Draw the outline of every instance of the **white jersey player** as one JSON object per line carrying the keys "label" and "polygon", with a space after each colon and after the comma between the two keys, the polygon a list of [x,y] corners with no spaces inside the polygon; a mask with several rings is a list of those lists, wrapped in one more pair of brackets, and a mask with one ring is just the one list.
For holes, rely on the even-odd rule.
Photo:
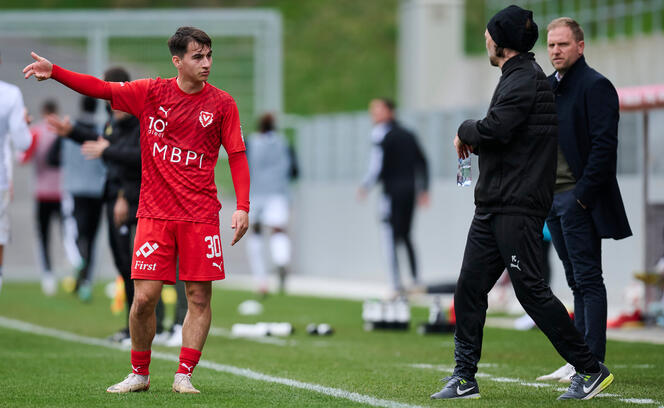
{"label": "white jersey player", "polygon": [[10,222],[8,209],[11,197],[12,159],[12,148],[21,151],[27,150],[31,143],[32,139],[26,120],[26,112],[21,92],[18,87],[0,80],[0,127],[0,289],[2,284],[2,270],[4,246],[8,244],[10,235]]}
{"label": "white jersey player", "polygon": [[259,292],[265,294],[267,290],[267,267],[266,260],[263,254],[263,229],[268,229],[270,233],[269,244],[271,259],[278,271],[280,282],[280,291],[284,290],[287,269],[291,259],[291,243],[286,231],[289,219],[289,184],[291,179],[292,159],[288,144],[283,135],[275,131],[273,116],[265,113],[259,120],[259,132],[253,134],[248,140],[247,153],[251,171],[251,180],[250,199],[253,213],[252,224],[252,233],[249,237],[247,247],[251,269],[257,284]]}

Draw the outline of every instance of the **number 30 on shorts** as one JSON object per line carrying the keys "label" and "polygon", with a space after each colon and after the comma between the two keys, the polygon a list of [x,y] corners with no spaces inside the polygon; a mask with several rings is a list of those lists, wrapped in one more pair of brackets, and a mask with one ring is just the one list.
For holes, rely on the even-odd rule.
{"label": "number 30 on shorts", "polygon": [[207,244],[208,242],[208,247],[209,251],[206,255],[207,258],[216,258],[221,256],[222,254],[221,244],[219,235],[212,236],[206,236],[204,239]]}

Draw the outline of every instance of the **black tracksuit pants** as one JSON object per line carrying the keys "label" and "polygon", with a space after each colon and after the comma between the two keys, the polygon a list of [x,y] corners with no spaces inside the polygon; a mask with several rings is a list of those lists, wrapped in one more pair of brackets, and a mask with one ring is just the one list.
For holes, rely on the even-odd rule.
{"label": "black tracksuit pants", "polygon": [[386,249],[391,276],[392,284],[392,289],[396,291],[401,291],[403,287],[400,276],[397,255],[397,249],[398,245],[403,244],[406,248],[412,279],[417,282],[418,276],[418,269],[416,256],[414,246],[411,237],[411,229],[413,221],[415,206],[415,192],[412,190],[406,190],[395,193],[383,195],[384,206],[383,220],[385,223],[385,229]]}
{"label": "black tracksuit pants", "polygon": [[42,273],[52,274],[50,252],[49,254],[50,232],[51,219],[55,217],[60,219],[60,211],[61,205],[60,201],[47,201],[37,200],[36,213],[36,217],[38,224],[37,232],[38,238],[38,250],[41,259]]}
{"label": "black tracksuit pants", "polygon": [[591,353],[582,336],[576,329],[562,303],[556,298],[543,278],[542,233],[544,217],[500,214],[475,214],[469,231],[461,271],[454,298],[457,325],[455,335],[455,355],[456,365],[454,374],[467,379],[474,379],[481,353],[483,332],[487,307],[487,295],[506,267],[509,274],[518,300],[540,329],[546,335],[560,355],[580,372],[595,372],[599,370],[598,361]]}
{"label": "black tracksuit pants", "polygon": [[102,198],[98,198],[75,195],[73,196],[74,204],[73,216],[76,222],[77,232],[76,242],[80,254],[83,259],[83,265],[77,276],[76,289],[84,282],[90,283],[91,279],[90,272],[94,262],[95,242],[101,219],[102,206],[104,202]]}

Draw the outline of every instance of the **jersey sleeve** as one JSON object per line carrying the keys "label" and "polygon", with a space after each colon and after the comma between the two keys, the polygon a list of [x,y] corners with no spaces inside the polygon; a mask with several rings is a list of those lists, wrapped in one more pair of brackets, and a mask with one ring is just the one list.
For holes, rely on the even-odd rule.
{"label": "jersey sleeve", "polygon": [[139,79],[139,80],[128,82],[116,82],[110,83],[111,87],[111,107],[131,114],[139,118],[142,112],[143,112],[148,91],[152,81],[151,79]]}
{"label": "jersey sleeve", "polygon": [[32,141],[32,136],[25,120],[25,107],[23,101],[22,94],[17,90],[11,109],[9,117],[9,132],[12,144],[15,149],[20,151],[24,151],[28,149]]}
{"label": "jersey sleeve", "polygon": [[230,96],[222,108],[221,142],[226,151],[229,155],[235,152],[246,151],[238,110],[235,102]]}
{"label": "jersey sleeve", "polygon": [[229,165],[236,195],[236,208],[239,210],[243,210],[249,213],[250,205],[249,197],[250,187],[250,173],[246,153],[242,151],[239,151],[229,154]]}

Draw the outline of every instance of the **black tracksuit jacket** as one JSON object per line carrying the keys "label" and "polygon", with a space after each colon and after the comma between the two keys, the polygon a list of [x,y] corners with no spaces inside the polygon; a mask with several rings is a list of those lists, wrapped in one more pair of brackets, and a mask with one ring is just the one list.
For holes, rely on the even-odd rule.
{"label": "black tracksuit jacket", "polygon": [[557,166],[557,120],[554,96],[547,78],[531,53],[513,56],[502,66],[502,75],[493,95],[486,117],[480,121],[468,120],[462,123],[458,130],[458,135],[462,142],[473,147],[474,152],[478,154],[480,174],[475,190],[476,213],[481,214],[495,213],[532,215],[546,218],[551,206]]}
{"label": "black tracksuit jacket", "polygon": [[[102,158],[107,167],[107,179],[105,189],[105,199],[115,200],[120,189],[124,190],[124,195],[130,205],[130,212],[135,215],[140,195],[141,173],[140,130],[140,122],[135,116],[129,116],[121,120],[107,123],[104,136],[111,144],[103,151]],[[96,140],[99,136],[94,130],[90,131],[76,127],[68,137],[77,142],[82,143],[87,140]]]}
{"label": "black tracksuit jacket", "polygon": [[417,192],[428,191],[429,183],[429,176],[426,158],[414,134],[404,128],[397,122],[393,121],[389,130],[380,145],[383,151],[383,162],[378,179],[383,183],[384,191],[388,196],[409,195],[414,196]]}

